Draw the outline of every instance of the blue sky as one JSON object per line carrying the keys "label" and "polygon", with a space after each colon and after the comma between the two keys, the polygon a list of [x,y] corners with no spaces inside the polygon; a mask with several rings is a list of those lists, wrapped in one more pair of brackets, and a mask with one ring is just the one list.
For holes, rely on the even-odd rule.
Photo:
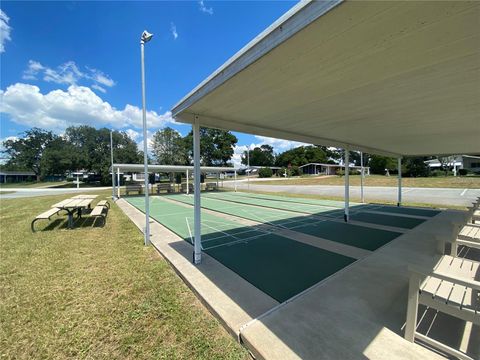
{"label": "blue sky", "polygon": [[[126,131],[141,145],[141,105],[139,36],[145,28],[154,34],[154,38],[146,47],[147,104],[150,135],[160,127],[172,126],[184,135],[190,130],[190,126],[171,123],[170,109],[173,105],[236,52],[296,3],[289,1],[251,1],[117,2],[14,2],[2,1],[0,19],[1,39],[1,62],[0,103],[1,117],[0,140],[16,135],[33,126],[54,130],[60,134],[68,125],[88,124],[97,127],[107,126]],[[297,145],[296,143],[236,133],[239,140],[236,158],[246,145],[269,143],[279,152]]]}

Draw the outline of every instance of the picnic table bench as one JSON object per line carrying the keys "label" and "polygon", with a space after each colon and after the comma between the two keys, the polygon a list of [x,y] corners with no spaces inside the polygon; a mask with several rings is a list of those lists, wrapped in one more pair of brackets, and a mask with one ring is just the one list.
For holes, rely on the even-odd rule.
{"label": "picnic table bench", "polygon": [[54,215],[58,214],[58,212],[62,209],[54,207],[46,211],[35,217],[31,224],[31,228],[32,232],[35,232],[34,225],[36,221],[45,219],[46,220],[50,220],[50,218]]}
{"label": "picnic table bench", "polygon": [[208,191],[212,191],[217,190],[217,184],[215,183],[206,183],[206,190]]}
{"label": "picnic table bench", "polygon": [[129,184],[131,185],[126,185],[126,195],[129,195],[130,192],[137,192],[139,195],[142,194],[143,189],[141,185],[139,184]]}
{"label": "picnic table bench", "polygon": [[157,186],[157,191],[156,189],[157,194],[160,194],[161,191],[165,191],[168,193],[170,193],[175,192],[174,185],[170,183],[159,183]]}
{"label": "picnic table bench", "polygon": [[[187,184],[186,183],[182,183],[181,186],[181,191],[186,193],[187,188]],[[188,186],[189,192],[193,193],[194,191],[194,187],[192,183],[189,183]]]}

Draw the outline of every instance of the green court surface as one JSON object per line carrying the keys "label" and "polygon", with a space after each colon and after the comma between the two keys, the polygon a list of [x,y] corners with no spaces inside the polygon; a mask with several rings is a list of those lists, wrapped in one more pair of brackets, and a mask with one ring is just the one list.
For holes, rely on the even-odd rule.
{"label": "green court surface", "polygon": [[416,208],[402,207],[382,206],[378,211],[390,213],[401,214],[428,217],[432,217],[440,213],[442,211],[430,209],[422,209]]}
{"label": "green court surface", "polygon": [[[283,302],[352,263],[355,259],[321,249],[279,236],[252,226],[248,227],[202,211],[201,227],[203,251],[279,302]],[[191,242],[193,229],[193,207],[187,207],[166,201],[153,196],[150,201],[150,212],[151,217],[187,241]],[[139,209],[144,212],[144,197],[131,197],[126,200]]]}
{"label": "green court surface", "polygon": [[[400,233],[378,229],[374,229],[345,223],[326,220],[321,220],[308,216],[299,216],[289,213],[269,208],[262,208],[255,206],[225,201],[218,198],[207,197],[202,194],[202,200],[201,204],[203,208],[271,225],[322,238],[371,251],[375,250],[389,242],[400,235]],[[188,204],[193,205],[193,196],[186,196],[182,194],[176,195],[166,195],[162,196],[173,200]]]}
{"label": "green court surface", "polygon": [[[295,198],[289,197],[270,194],[262,194],[254,193],[238,192],[234,193],[230,192],[228,194],[234,195],[240,197],[254,198],[268,200],[279,201],[291,203],[307,204],[312,205],[316,205],[343,209],[345,202],[332,200],[301,198]],[[223,193],[210,193],[209,195],[221,197]],[[351,202],[349,206],[354,207],[363,204]]]}
{"label": "green court surface", "polygon": [[404,217],[396,216],[390,216],[386,214],[369,213],[365,212],[360,212],[351,215],[350,218],[352,220],[370,223],[401,228],[411,229],[424,222],[425,220],[421,219]]}

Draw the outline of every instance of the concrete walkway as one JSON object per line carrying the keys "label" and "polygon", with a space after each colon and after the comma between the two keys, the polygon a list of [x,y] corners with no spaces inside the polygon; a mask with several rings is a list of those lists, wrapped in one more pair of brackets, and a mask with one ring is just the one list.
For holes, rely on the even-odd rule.
{"label": "concrete walkway", "polygon": [[[402,193],[403,201],[411,203],[420,203],[442,205],[465,206],[471,206],[472,201],[480,196],[480,189],[442,188],[410,188],[404,187]],[[327,196],[344,198],[344,186],[329,185],[282,185],[252,184],[248,185],[246,180],[237,182],[237,188],[244,190],[249,189],[253,191],[274,192],[314,195]],[[397,188],[393,187],[364,187],[365,202],[376,200],[397,202]],[[356,186],[350,186],[350,198],[360,200],[360,187]],[[224,186],[230,188],[235,187],[232,181],[225,181]]]}

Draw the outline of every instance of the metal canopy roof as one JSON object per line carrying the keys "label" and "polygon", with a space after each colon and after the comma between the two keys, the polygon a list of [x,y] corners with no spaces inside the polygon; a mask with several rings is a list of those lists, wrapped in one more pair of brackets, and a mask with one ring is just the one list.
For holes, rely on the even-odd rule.
{"label": "metal canopy roof", "polygon": [[[167,172],[186,172],[187,170],[193,173],[194,169],[194,166],[172,165],[153,165],[151,163],[148,167],[149,172]],[[118,170],[130,172],[144,172],[144,164],[113,164],[113,169]],[[201,166],[201,172],[218,173],[233,171],[238,169],[231,167],[217,167]]]}
{"label": "metal canopy roof", "polygon": [[343,147],[391,156],[475,153],[480,152],[480,2],[399,2],[387,1],[361,2],[336,0],[320,2],[303,1],[298,4],[241,50],[179,102],[171,111],[178,122],[193,123],[196,115],[200,125],[317,144]]}

